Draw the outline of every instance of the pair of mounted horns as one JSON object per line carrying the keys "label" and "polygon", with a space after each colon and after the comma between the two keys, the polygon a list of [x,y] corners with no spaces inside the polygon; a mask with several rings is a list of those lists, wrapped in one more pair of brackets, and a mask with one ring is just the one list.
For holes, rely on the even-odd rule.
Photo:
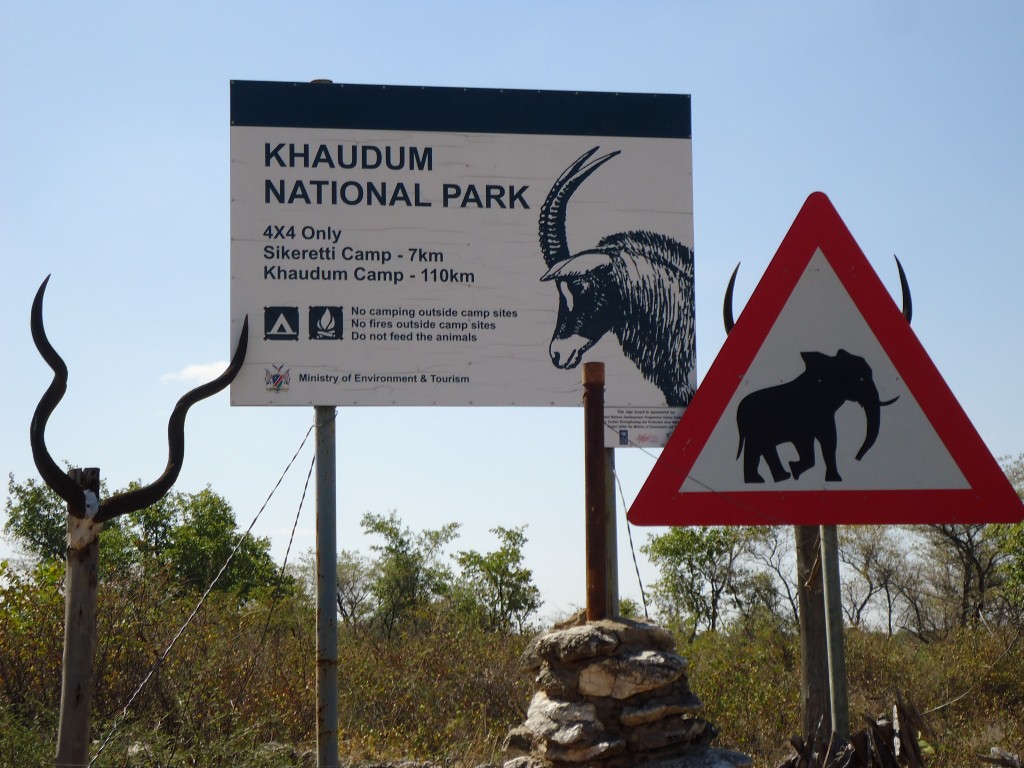
{"label": "pair of mounted horns", "polygon": [[[115,495],[101,502],[93,519],[98,522],[104,522],[120,515],[146,508],[160,500],[175,482],[180,472],[184,456],[184,425],[187,412],[192,405],[221,391],[231,383],[240,370],[246,354],[248,337],[248,316],[243,323],[238,344],[227,369],[217,378],[190,391],[179,399],[169,419],[168,428],[168,462],[162,475],[151,484]],[[49,418],[66,392],[68,376],[67,366],[49,342],[44,329],[42,311],[43,296],[49,279],[48,275],[37,291],[31,308],[31,331],[33,340],[40,354],[54,372],[54,378],[42,397],[34,413],[30,429],[30,442],[34,460],[42,478],[68,505],[69,512],[76,517],[86,517],[85,496],[79,484],[54,461],[45,444],[45,429]]]}
{"label": "pair of mounted horns", "polygon": [[[723,319],[726,332],[730,333],[735,324],[733,312],[733,299],[735,283],[739,267],[738,263],[728,282],[723,305]],[[912,301],[909,286],[904,269],[898,258],[894,255],[900,278],[902,297],[902,312],[909,325],[912,318]]]}

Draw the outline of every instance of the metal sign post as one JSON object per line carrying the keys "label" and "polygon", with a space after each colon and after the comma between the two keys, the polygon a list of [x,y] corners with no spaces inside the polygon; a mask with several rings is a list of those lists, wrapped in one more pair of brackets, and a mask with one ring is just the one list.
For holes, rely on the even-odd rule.
{"label": "metal sign post", "polygon": [[316,450],[316,517],[317,605],[316,609],[317,647],[317,768],[337,768],[339,757],[338,726],[338,675],[337,575],[336,498],[336,436],[335,427],[336,411],[334,407],[318,406],[314,408]]}
{"label": "metal sign post", "polygon": [[[316,452],[316,508],[317,514],[316,537],[317,589],[316,625],[317,629],[317,768],[337,768],[339,763],[338,708],[339,692],[338,683],[337,572],[337,537],[336,530],[337,508],[336,437],[335,423],[337,413],[335,408],[327,406],[314,406]],[[331,85],[330,79],[317,79],[312,82],[318,85]]]}
{"label": "metal sign post", "polygon": [[[317,80],[311,83],[231,82],[231,315],[234,328],[251,309],[264,323],[231,395],[232,405],[315,406],[317,435],[317,561],[318,767],[333,768],[338,759],[335,487],[333,405],[578,406],[578,386],[571,374],[594,342],[607,333],[607,371],[601,363],[600,402],[587,442],[594,447],[587,484],[594,501],[591,523],[602,531],[591,549],[602,617],[618,611],[612,455],[604,443],[663,445],[695,388],[692,165],[689,97],[681,94],[634,94],[359,85]],[[561,333],[586,315],[592,302],[624,318],[608,327]],[[589,302],[582,299],[581,287],[596,272],[616,279]],[[593,259],[592,244],[601,242],[605,259]]]}
{"label": "metal sign post", "polygon": [[825,610],[832,731],[844,740],[849,737],[849,716],[847,682],[840,587],[837,530],[836,525],[824,525],[820,527],[821,544],[820,551],[822,564]]}

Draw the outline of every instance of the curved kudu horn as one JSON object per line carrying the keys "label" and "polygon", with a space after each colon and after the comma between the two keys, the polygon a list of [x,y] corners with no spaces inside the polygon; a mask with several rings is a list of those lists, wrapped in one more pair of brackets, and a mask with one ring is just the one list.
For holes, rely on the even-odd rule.
{"label": "curved kudu horn", "polygon": [[725,295],[723,307],[723,319],[726,332],[730,333],[735,323],[732,310],[735,283],[740,263],[738,263],[732,273],[728,283]]}
{"label": "curved kudu horn", "polygon": [[[739,262],[729,278],[723,304],[723,319],[727,335],[735,325],[732,307],[735,283],[739,267]],[[900,260],[894,254],[899,274],[902,297],[902,312],[909,325],[912,318],[912,300],[908,281]]]}
{"label": "curved kudu horn", "polygon": [[38,289],[32,304],[30,324],[32,337],[38,351],[54,373],[54,378],[37,405],[30,425],[30,443],[35,465],[43,479],[67,504],[72,514],[79,517],[85,517],[85,499],[83,489],[65,472],[53,460],[45,446],[45,429],[50,416],[66,392],[68,376],[66,364],[50,343],[46,335],[42,318],[42,300],[49,279],[48,275]]}
{"label": "curved kudu horn", "polygon": [[96,520],[103,521],[150,506],[160,500],[176,481],[181,469],[184,456],[184,426],[187,413],[192,405],[221,391],[231,383],[240,370],[247,350],[248,330],[248,316],[244,319],[238,345],[228,366],[219,377],[195,388],[179,399],[168,421],[168,461],[164,471],[159,478],[151,484],[110,497],[102,502]]}
{"label": "curved kudu horn", "polygon": [[[187,413],[192,405],[219,392],[229,385],[240,371],[247,350],[248,334],[248,316],[243,322],[238,344],[227,369],[217,378],[193,389],[178,400],[168,422],[168,462],[162,475],[151,484],[113,496],[102,502],[94,519],[102,522],[124,514],[142,509],[159,501],[175,482],[180,472],[184,456],[184,426]],[[67,367],[46,339],[42,321],[42,299],[49,276],[38,289],[32,310],[32,334],[38,350],[55,373],[53,381],[41,400],[32,422],[31,439],[34,459],[42,477],[68,504],[74,515],[77,510],[84,514],[84,499],[82,489],[56,465],[45,446],[44,434],[46,422],[66,391]]]}
{"label": "curved kudu horn", "polygon": [[898,269],[901,287],[902,297],[902,312],[909,325],[911,323],[912,315],[912,302],[910,290],[906,275],[901,263],[894,253],[894,257]]}

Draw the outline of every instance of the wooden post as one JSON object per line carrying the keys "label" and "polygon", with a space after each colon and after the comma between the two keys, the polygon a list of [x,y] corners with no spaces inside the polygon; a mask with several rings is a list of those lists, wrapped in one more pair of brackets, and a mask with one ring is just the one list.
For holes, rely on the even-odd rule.
{"label": "wooden post", "polygon": [[584,408],[586,534],[586,616],[588,621],[597,621],[608,617],[607,554],[607,534],[608,516],[606,506],[606,474],[603,432],[604,428],[604,394],[605,372],[603,363],[595,362],[583,364]]}
{"label": "wooden post", "polygon": [[822,574],[819,556],[819,542],[820,528],[816,526],[794,526],[797,558],[797,582],[800,631],[801,671],[801,735],[813,734],[821,721],[826,737],[832,730],[827,652],[823,640],[826,635],[826,629]]}
{"label": "wooden post", "polygon": [[89,762],[90,727],[93,665],[96,642],[96,615],[98,576],[99,536],[102,524],[92,520],[98,509],[99,500],[100,472],[99,468],[71,469],[68,475],[85,490],[86,510],[74,509],[68,504],[68,541],[65,592],[65,632],[63,654],[61,697],[55,765],[59,768],[85,768]]}
{"label": "wooden post", "polygon": [[832,731],[845,741],[849,738],[849,721],[848,698],[842,608],[841,603],[837,529],[835,525],[821,526],[821,556],[823,576],[830,696],[830,707],[832,722]]}

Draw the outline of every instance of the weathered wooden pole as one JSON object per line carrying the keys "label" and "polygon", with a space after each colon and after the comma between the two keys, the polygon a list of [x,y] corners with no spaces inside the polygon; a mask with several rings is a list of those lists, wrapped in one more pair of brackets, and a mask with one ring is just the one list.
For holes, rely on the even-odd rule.
{"label": "weathered wooden pole", "polygon": [[833,525],[821,526],[821,559],[822,563],[829,674],[830,704],[832,731],[845,740],[849,738],[849,720],[848,697],[840,585],[837,526]]}
{"label": "weathered wooden pole", "polygon": [[96,629],[99,546],[99,534],[103,524],[93,519],[99,508],[100,472],[98,468],[70,469],[69,476],[84,490],[84,509],[68,503],[68,544],[66,562],[65,603],[65,632],[63,652],[62,682],[55,767],[60,768],[85,768],[89,762],[90,728],[93,668],[96,643]]}
{"label": "weathered wooden pole", "polygon": [[30,427],[30,441],[34,462],[45,483],[65,501],[68,511],[67,576],[65,586],[65,638],[63,654],[62,687],[56,762],[57,768],[77,768],[88,764],[93,662],[96,643],[96,599],[98,583],[99,534],[104,522],[155,504],[167,493],[179,475],[184,456],[184,428],[186,416],[192,405],[221,391],[233,381],[244,361],[248,337],[248,316],[244,319],[236,349],[226,370],[218,377],[189,391],[178,400],[168,420],[168,460],[163,473],[153,482],[99,500],[100,474],[97,468],[61,470],[44,443],[48,419],[67,391],[68,367],[47,339],[43,321],[43,299],[48,281],[48,276],[40,286],[33,301],[30,318],[31,334],[37,349],[55,375],[37,405]]}
{"label": "weathered wooden pole", "polygon": [[583,364],[584,410],[586,536],[586,616],[588,621],[596,621],[609,617],[609,594],[607,582],[607,563],[608,557],[607,534],[608,524],[604,438],[604,395],[605,373],[604,364],[600,362]]}
{"label": "weathered wooden pole", "polygon": [[822,641],[826,634],[825,609],[822,574],[819,552],[820,526],[794,526],[797,562],[797,582],[800,631],[801,671],[801,731],[803,735],[812,734],[821,722],[825,734],[831,733],[830,692],[828,678],[828,663],[826,646]]}
{"label": "weathered wooden pole", "polygon": [[316,450],[316,550],[317,576],[316,637],[317,681],[317,768],[337,768],[339,756],[338,719],[338,637],[337,614],[337,547],[336,524],[336,409],[326,406],[316,406],[314,410]]}

